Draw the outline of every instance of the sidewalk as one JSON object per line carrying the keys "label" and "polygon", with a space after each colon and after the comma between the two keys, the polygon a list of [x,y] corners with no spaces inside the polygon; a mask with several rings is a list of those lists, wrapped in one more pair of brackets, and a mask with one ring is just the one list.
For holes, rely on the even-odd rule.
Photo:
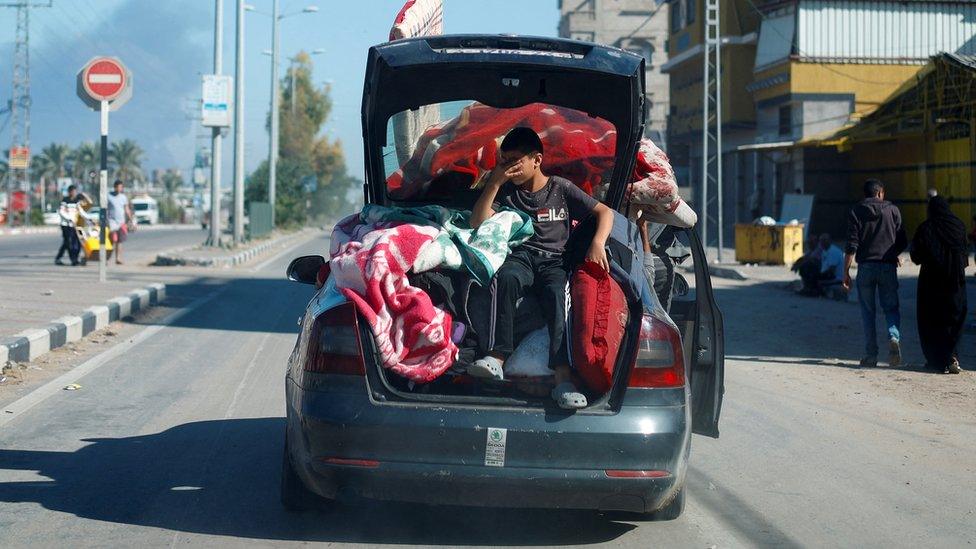
{"label": "sidewalk", "polygon": [[[220,280],[228,276],[236,276],[236,269],[218,270],[189,265],[171,268],[147,266],[156,253],[148,250],[131,250],[127,263],[121,266],[110,264],[107,283],[98,283],[98,263],[82,267],[58,267],[51,264],[48,254],[37,257],[30,255],[19,261],[0,262],[0,367],[8,360],[27,361],[51,349],[77,339],[112,322],[162,301],[167,296],[167,286],[178,288],[193,280]],[[216,264],[237,258],[236,266],[256,257],[270,257],[303,241],[322,235],[320,230],[305,230],[258,242],[247,248],[235,251],[183,246],[197,258],[210,259]]]}
{"label": "sidewalk", "polygon": [[[60,226],[47,225],[41,226],[19,227],[0,227],[0,237],[7,236],[45,234],[60,234],[61,231]],[[155,225],[139,225],[137,230],[142,231],[170,230],[191,228],[200,226],[196,224],[157,224]]]}

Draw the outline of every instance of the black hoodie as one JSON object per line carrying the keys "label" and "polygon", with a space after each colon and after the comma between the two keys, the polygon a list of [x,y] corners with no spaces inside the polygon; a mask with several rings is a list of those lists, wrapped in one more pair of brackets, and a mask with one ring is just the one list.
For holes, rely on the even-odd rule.
{"label": "black hoodie", "polygon": [[857,263],[878,262],[897,264],[897,258],[907,247],[907,237],[903,227],[900,212],[894,204],[876,197],[865,199],[851,209],[848,222],[848,236],[846,253],[855,255]]}

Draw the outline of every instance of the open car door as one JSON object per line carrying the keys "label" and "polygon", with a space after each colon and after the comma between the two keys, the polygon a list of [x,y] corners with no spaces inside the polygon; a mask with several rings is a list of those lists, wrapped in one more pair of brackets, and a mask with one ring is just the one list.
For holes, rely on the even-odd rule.
{"label": "open car door", "polygon": [[719,434],[718,424],[724,390],[724,332],[722,315],[715,302],[708,269],[707,259],[697,233],[692,230],[671,229],[662,233],[662,237],[670,242],[663,245],[669,258],[675,263],[676,280],[669,314],[680,330],[688,366],[691,390],[692,428],[694,433],[717,438]]}

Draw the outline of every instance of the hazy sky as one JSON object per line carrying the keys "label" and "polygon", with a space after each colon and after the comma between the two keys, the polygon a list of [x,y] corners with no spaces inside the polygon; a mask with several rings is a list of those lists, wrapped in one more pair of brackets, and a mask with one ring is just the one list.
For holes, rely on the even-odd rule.
{"label": "hazy sky", "polygon": [[[110,140],[133,138],[147,151],[145,168],[192,167],[196,147],[209,146],[209,133],[188,117],[196,112],[200,91],[200,75],[212,70],[213,0],[54,0],[54,8],[31,9],[32,148],[36,151],[54,140],[71,144],[98,138],[98,115],[81,104],[75,93],[76,73],[87,60],[96,55],[114,55],[122,59],[134,74],[133,100],[111,115]],[[405,0],[310,0],[281,0],[282,13],[296,12],[309,5],[319,6],[319,13],[298,15],[282,20],[281,51],[283,59],[301,50],[325,49],[326,53],[313,57],[315,83],[332,82],[333,113],[326,125],[327,134],[342,140],[350,172],[361,177],[363,160],[359,112],[367,47],[386,40],[391,23]],[[557,0],[445,0],[445,31],[451,33],[509,33],[555,36],[558,22]],[[245,94],[245,159],[249,171],[267,156],[267,134],[264,127],[270,95],[270,58],[260,52],[270,48],[270,17],[257,12],[246,13]],[[14,10],[0,7],[0,99],[5,105],[11,94],[11,62],[15,24]],[[233,74],[236,0],[224,0],[224,74]],[[229,184],[232,140],[225,140],[224,185]],[[248,0],[259,11],[270,12],[272,0]],[[7,148],[11,140],[9,123],[0,132],[0,147]],[[283,62],[281,74],[287,70],[287,61]],[[0,114],[0,126],[7,117]]]}

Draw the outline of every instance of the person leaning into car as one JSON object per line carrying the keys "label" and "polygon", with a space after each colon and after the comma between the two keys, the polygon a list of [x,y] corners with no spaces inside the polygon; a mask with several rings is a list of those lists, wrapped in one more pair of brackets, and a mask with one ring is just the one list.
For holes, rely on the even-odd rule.
{"label": "person leaning into car", "polygon": [[586,397],[572,384],[565,338],[566,293],[567,273],[564,269],[562,258],[573,222],[583,220],[591,214],[597,215],[598,225],[586,257],[609,271],[609,262],[604,248],[613,224],[613,212],[566,179],[542,173],[543,145],[535,130],[525,127],[517,127],[509,132],[501,143],[498,163],[489,176],[483,192],[473,207],[470,223],[472,228],[476,228],[503,207],[523,212],[532,219],[534,235],[512,251],[496,274],[496,307],[491,348],[488,355],[474,362],[467,371],[471,376],[503,380],[503,362],[515,350],[514,325],[516,302],[528,290],[535,290],[548,325],[550,337],[550,366],[555,372],[555,387],[550,395],[562,409],[577,409],[587,407]]}

